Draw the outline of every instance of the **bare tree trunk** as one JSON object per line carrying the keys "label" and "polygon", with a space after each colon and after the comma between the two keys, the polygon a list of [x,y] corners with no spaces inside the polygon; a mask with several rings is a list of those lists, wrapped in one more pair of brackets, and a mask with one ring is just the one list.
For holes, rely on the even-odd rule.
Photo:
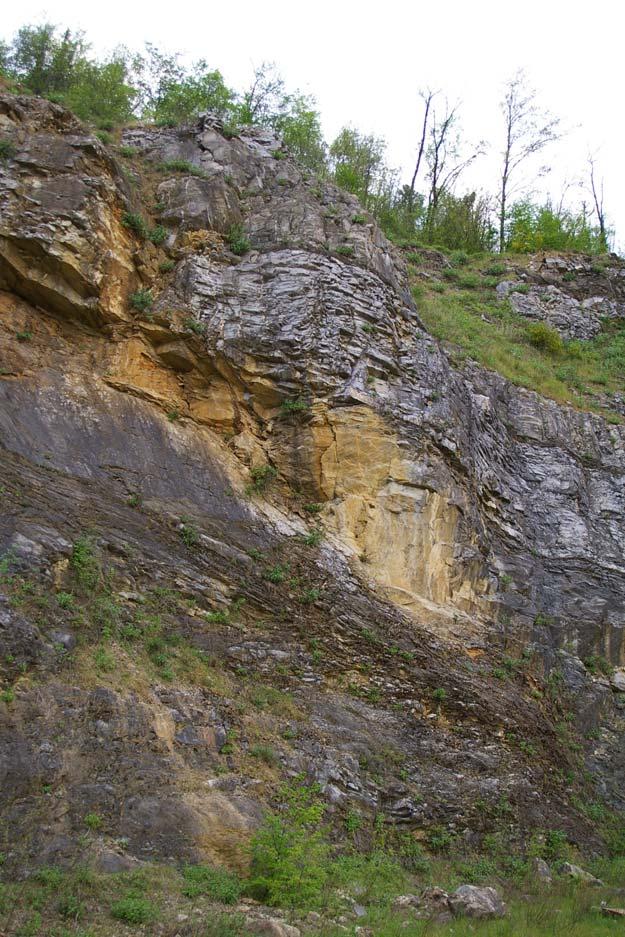
{"label": "bare tree trunk", "polygon": [[425,149],[425,145],[429,113],[434,93],[428,90],[428,93],[421,93],[425,104],[424,117],[422,127],[422,134],[417,159],[416,164],[410,185],[410,209],[412,210],[414,206],[414,201],[416,182],[423,157]]}
{"label": "bare tree trunk", "polygon": [[604,209],[604,188],[602,179],[598,188],[595,178],[595,169],[594,160],[591,156],[589,159],[591,190],[592,194],[599,226],[599,231],[600,243],[603,250],[607,252],[608,248],[608,243],[605,214]]}

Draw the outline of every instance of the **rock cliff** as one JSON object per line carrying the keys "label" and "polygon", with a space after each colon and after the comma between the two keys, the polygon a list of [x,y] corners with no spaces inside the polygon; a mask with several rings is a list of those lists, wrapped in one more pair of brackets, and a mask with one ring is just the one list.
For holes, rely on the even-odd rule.
{"label": "rock cliff", "polygon": [[[103,817],[103,832],[89,848],[137,857],[204,858],[244,865],[245,845],[280,776],[317,779],[337,818],[354,808],[424,838],[437,825],[472,844],[497,827],[504,802],[510,835],[521,839],[537,829],[564,829],[573,841],[600,850],[601,836],[579,809],[580,798],[600,795],[622,807],[622,697],[581,660],[625,664],[625,431],[597,415],[560,406],[471,363],[456,369],[424,327],[412,299],[403,260],[354,198],[300,170],[268,132],[252,129],[230,139],[215,119],[184,130],[128,129],[117,147],[105,147],[62,108],[40,99],[2,95],[0,133],[12,146],[0,169],[0,413],[2,597],[0,647],[5,690],[0,715],[4,853],[16,864],[28,853],[49,859],[79,851],[85,815]],[[602,278],[621,283],[618,264]]]}

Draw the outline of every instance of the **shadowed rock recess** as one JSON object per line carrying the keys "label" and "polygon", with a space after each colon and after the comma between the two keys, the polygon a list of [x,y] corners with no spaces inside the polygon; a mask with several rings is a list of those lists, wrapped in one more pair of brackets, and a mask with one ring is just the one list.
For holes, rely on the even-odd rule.
{"label": "shadowed rock recess", "polygon": [[[471,848],[500,826],[503,802],[509,836],[523,842],[534,830],[559,829],[582,848],[602,850],[601,836],[578,806],[599,797],[624,807],[623,694],[591,661],[625,664],[625,433],[623,427],[546,400],[472,364],[458,371],[424,328],[412,300],[402,259],[353,197],[299,169],[268,132],[252,129],[227,139],[218,121],[204,118],[196,128],[124,130],[120,147],[105,147],[60,106],[33,98],[1,95],[0,131],[13,147],[0,166],[0,663],[4,688],[0,711],[1,849],[8,863],[64,861],[86,847],[109,856],[217,861],[245,867],[247,842],[281,781],[302,777],[319,783],[335,825],[353,809],[424,839],[440,825]],[[85,845],[85,816],[101,831]]]}

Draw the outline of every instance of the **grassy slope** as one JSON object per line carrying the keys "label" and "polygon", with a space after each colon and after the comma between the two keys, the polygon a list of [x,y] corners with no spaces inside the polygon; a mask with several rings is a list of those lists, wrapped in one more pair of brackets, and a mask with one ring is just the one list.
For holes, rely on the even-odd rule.
{"label": "grassy slope", "polygon": [[597,395],[603,393],[625,392],[625,330],[614,323],[608,323],[605,331],[591,341],[565,343],[562,352],[553,354],[533,347],[528,338],[528,320],[513,312],[507,300],[499,300],[494,288],[501,279],[515,279],[512,273],[494,273],[503,265],[522,263],[524,258],[506,257],[495,263],[492,257],[472,259],[465,265],[457,266],[426,279],[419,275],[422,270],[418,254],[408,254],[413,290],[422,319],[431,333],[451,346],[456,359],[471,358],[487,368],[497,371],[512,382],[558,401],[575,407],[604,413],[610,421],[620,422],[619,417],[607,408]]}

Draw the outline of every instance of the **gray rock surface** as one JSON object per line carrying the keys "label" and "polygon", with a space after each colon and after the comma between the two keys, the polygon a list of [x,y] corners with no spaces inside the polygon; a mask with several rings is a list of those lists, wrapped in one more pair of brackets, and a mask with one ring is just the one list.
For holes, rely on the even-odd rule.
{"label": "gray rock surface", "polygon": [[491,887],[470,885],[466,884],[458,887],[449,897],[449,903],[455,915],[480,919],[498,918],[506,915],[506,907],[497,890]]}

